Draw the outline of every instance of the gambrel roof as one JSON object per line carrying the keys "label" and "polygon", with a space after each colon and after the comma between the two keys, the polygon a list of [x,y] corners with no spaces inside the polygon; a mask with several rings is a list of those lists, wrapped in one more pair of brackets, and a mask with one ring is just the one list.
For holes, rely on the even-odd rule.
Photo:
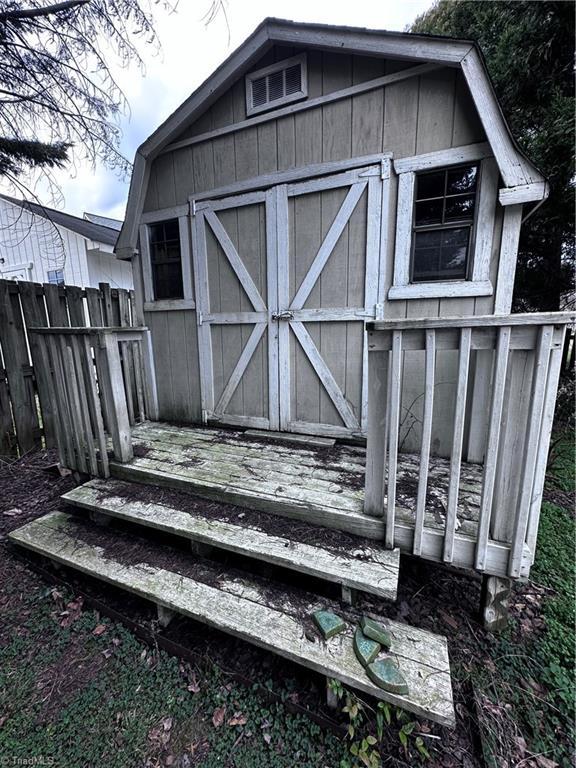
{"label": "gambrel roof", "polygon": [[[256,29],[170,117],[139,147],[136,153],[127,206],[126,217],[117,245],[117,252],[122,257],[130,257],[136,248],[139,220],[143,205],[151,162],[164,149],[189,125],[203,114],[231,85],[247,72],[275,44],[334,51],[340,53],[375,56],[461,68],[504,182],[504,188],[500,190],[500,202],[504,205],[540,201],[546,198],[549,188],[544,177],[517,145],[504,118],[479,48],[475,42],[442,37],[319,24],[301,23],[268,17]],[[242,124],[248,127],[259,118],[247,118]]]}

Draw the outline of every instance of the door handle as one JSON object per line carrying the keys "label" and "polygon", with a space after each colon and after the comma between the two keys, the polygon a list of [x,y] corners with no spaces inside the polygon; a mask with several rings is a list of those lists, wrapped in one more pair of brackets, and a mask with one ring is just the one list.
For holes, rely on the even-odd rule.
{"label": "door handle", "polygon": [[292,311],[288,310],[277,312],[272,312],[272,321],[288,321],[293,319],[294,315]]}

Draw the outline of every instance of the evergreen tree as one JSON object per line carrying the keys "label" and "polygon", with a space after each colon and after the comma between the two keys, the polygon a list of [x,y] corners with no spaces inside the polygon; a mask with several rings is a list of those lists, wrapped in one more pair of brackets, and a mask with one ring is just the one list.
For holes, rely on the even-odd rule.
{"label": "evergreen tree", "polygon": [[523,224],[515,289],[515,308],[519,310],[557,310],[561,305],[562,294],[572,291],[574,274],[574,92],[573,63],[575,9],[574,2],[533,2],[529,0],[496,0],[488,3],[472,0],[441,0],[416,20],[409,31],[443,35],[477,41],[485,57],[488,70],[513,134],[524,151],[548,179],[550,184],[550,198]]}
{"label": "evergreen tree", "polygon": [[[130,170],[130,164],[119,151],[118,116],[128,105],[108,66],[112,58],[122,65],[143,63],[137,45],[138,40],[158,46],[153,26],[150,0],[67,0],[50,4],[44,0],[0,0],[0,176],[19,187],[32,169],[48,170],[76,160],[87,160],[93,164],[98,160],[122,173]],[[164,1],[160,4],[165,8],[171,7]]]}

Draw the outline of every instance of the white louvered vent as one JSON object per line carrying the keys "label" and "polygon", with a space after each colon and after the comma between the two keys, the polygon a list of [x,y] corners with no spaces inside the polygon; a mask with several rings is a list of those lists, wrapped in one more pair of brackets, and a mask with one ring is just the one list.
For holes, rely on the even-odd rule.
{"label": "white louvered vent", "polygon": [[254,114],[296,101],[307,96],[307,86],[306,59],[304,54],[280,62],[252,73],[246,76],[246,98],[248,115]]}

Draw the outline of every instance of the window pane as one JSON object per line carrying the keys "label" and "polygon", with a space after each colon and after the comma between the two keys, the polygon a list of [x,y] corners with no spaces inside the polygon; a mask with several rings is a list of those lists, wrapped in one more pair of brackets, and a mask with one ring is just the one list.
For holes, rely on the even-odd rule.
{"label": "window pane", "polygon": [[448,279],[466,279],[470,227],[456,229],[438,230],[427,232],[415,232],[415,238],[413,260],[413,281],[426,281]]}
{"label": "window pane", "polygon": [[447,178],[447,195],[458,194],[475,191],[477,182],[477,174],[478,168],[475,166],[467,166],[449,170]]}
{"label": "window pane", "polygon": [[431,200],[416,203],[415,216],[415,225],[418,226],[433,224],[438,224],[442,223],[443,200],[441,198],[437,200]]}
{"label": "window pane", "polygon": [[174,240],[179,241],[179,223],[177,219],[172,220],[164,222],[164,239],[168,241],[169,240]]}
{"label": "window pane", "polygon": [[417,184],[416,199],[419,200],[427,198],[442,197],[445,192],[445,170],[439,171],[417,174]]}
{"label": "window pane", "polygon": [[445,220],[450,221],[472,219],[474,215],[475,201],[475,195],[465,195],[446,198],[445,216]]}
{"label": "window pane", "polygon": [[183,289],[180,242],[179,237],[179,220],[175,219],[149,226],[150,242],[150,253],[154,294],[155,300],[183,298]]}

